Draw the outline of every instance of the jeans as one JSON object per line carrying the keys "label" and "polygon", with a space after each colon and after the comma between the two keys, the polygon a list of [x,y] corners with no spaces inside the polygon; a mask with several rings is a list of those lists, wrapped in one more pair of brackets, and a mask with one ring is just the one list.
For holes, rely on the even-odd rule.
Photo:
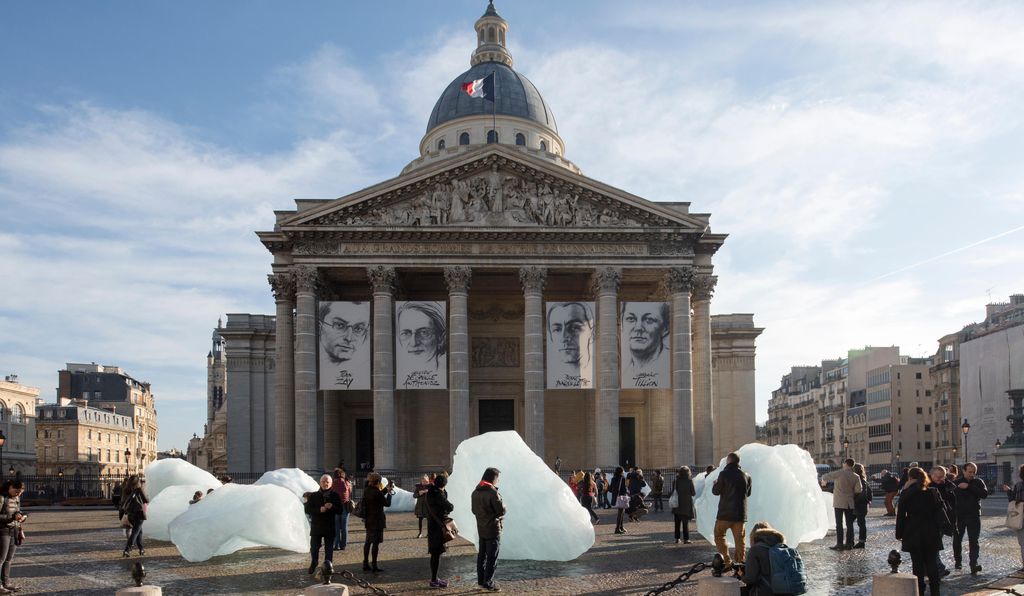
{"label": "jeans", "polygon": [[319,536],[315,535],[311,536],[310,543],[311,567],[317,566],[319,558],[319,553],[322,541],[324,549],[324,562],[333,562],[333,539],[329,536]]}
{"label": "jeans", "polygon": [[129,518],[131,525],[131,529],[124,551],[130,551],[133,546],[136,546],[141,553],[144,550],[142,528],[144,520],[133,516]]}
{"label": "jeans", "polygon": [[675,539],[679,540],[681,536],[681,530],[682,532],[682,539],[688,541],[689,539],[689,530],[688,525],[691,518],[675,515],[674,518],[674,531]]}
{"label": "jeans", "polygon": [[4,586],[11,585],[10,576],[10,569],[17,547],[15,544],[15,535],[18,530],[10,529],[5,529],[0,532],[0,561],[2,561],[2,567],[0,567],[0,579]]}
{"label": "jeans", "polygon": [[845,546],[852,546],[854,542],[853,524],[854,522],[854,511],[851,509],[846,509],[834,508],[837,540],[837,545],[844,546],[844,534],[843,523],[845,517],[846,533],[846,537]]}
{"label": "jeans", "polygon": [[955,563],[960,564],[962,561],[962,542],[965,531],[968,535],[969,543],[969,562],[971,567],[977,566],[979,551],[980,517],[979,514],[965,519],[958,517],[957,522],[953,545]]}
{"label": "jeans", "polygon": [[478,584],[482,586],[488,586],[492,585],[500,546],[500,538],[494,539],[480,539],[480,542],[477,559],[477,570]]}
{"label": "jeans", "polygon": [[[732,562],[741,563],[745,562],[745,533],[744,522],[740,521],[736,522],[721,520],[716,520],[714,528],[714,541],[717,551],[723,556],[726,566],[732,565]],[[725,537],[728,530],[731,530],[735,544],[735,557],[734,561],[730,559],[727,545]]]}
{"label": "jeans", "polygon": [[1022,567],[1024,567],[1024,530],[1020,530],[1015,532],[1018,543],[1021,551]]}
{"label": "jeans", "polygon": [[343,505],[341,509],[341,513],[336,514],[335,522],[336,526],[336,530],[332,548],[342,550],[346,548],[348,536],[348,525],[349,513],[346,507]]}
{"label": "jeans", "polygon": [[941,578],[938,567],[936,565],[937,551],[934,555],[927,550],[915,550],[910,552],[912,562],[913,574],[917,576],[918,584],[918,593],[923,595],[925,586],[925,579],[928,579],[930,590],[930,596],[939,596]]}
{"label": "jeans", "polygon": [[595,498],[589,495],[584,495],[581,499],[581,503],[587,510],[590,516],[592,522],[597,522],[599,518],[598,517],[594,510],[594,502]]}
{"label": "jeans", "polygon": [[858,528],[858,542],[863,544],[866,540],[867,533],[866,526],[866,517],[867,513],[866,510],[863,514],[859,513],[855,513],[855,518]]}

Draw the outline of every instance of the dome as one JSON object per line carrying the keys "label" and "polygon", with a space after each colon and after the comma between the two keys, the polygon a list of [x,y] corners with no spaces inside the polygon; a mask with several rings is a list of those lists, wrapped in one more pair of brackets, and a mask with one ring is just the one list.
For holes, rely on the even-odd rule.
{"label": "dome", "polygon": [[[542,125],[557,133],[557,127],[552,112],[532,82],[506,65],[498,62],[481,62],[454,79],[447,87],[436,103],[428,120],[427,133],[444,123],[467,116],[491,115],[493,109],[495,114],[527,119]],[[495,93],[496,99],[494,103],[471,97],[461,89],[462,84],[486,77],[494,71],[495,76]]]}

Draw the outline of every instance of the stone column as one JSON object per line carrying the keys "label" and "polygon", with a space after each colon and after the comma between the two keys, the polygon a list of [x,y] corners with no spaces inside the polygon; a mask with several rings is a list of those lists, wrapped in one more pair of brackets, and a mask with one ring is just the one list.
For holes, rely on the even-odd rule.
{"label": "stone column", "polygon": [[470,267],[455,266],[444,268],[444,275],[449,291],[449,311],[450,322],[448,332],[449,399],[450,453],[454,454],[456,447],[469,436],[469,415],[470,411],[469,380],[468,293],[472,272]]}
{"label": "stone column", "polygon": [[710,301],[718,276],[702,275],[694,275],[692,288],[693,308],[692,348],[693,382],[693,414],[695,425],[695,463],[699,466],[705,466],[716,462],[723,454],[714,454],[713,382]]}
{"label": "stone column", "polygon": [[545,428],[544,412],[545,394],[544,330],[543,315],[544,306],[543,295],[547,272],[547,268],[531,266],[520,268],[519,274],[524,293],[524,404],[525,440],[528,446],[540,457],[546,461],[544,432]]}
{"label": "stone column", "polygon": [[695,458],[694,423],[692,396],[691,326],[690,315],[690,293],[693,277],[692,267],[677,267],[669,270],[665,278],[665,284],[670,298],[672,315],[672,406],[673,466],[700,464]]}
{"label": "stone column", "polygon": [[342,434],[341,427],[341,409],[342,391],[324,391],[322,396],[323,410],[323,441],[322,446],[323,460],[322,464],[326,470],[332,470],[339,462],[341,458],[341,447],[340,442]]}
{"label": "stone column", "polygon": [[295,282],[290,272],[267,275],[276,303],[275,349],[274,406],[272,411],[274,418],[275,439],[273,468],[289,468],[295,466],[295,406],[293,354],[294,331],[293,322],[293,313],[295,298]]}
{"label": "stone column", "polygon": [[619,321],[618,291],[621,279],[621,269],[608,267],[596,270],[593,275],[592,284],[597,303],[596,341],[597,345],[597,387],[595,408],[594,451],[597,464],[606,469],[614,469],[619,459],[619,397],[620,393],[619,342],[618,337]]}
{"label": "stone column", "polygon": [[396,426],[394,366],[394,338],[393,331],[395,268],[387,266],[373,266],[366,269],[373,291],[373,414],[374,436],[374,466],[376,471],[391,472],[395,470],[396,462]]}
{"label": "stone column", "polygon": [[295,461],[296,467],[311,472],[319,470],[320,464],[317,460],[318,447],[317,442],[317,423],[316,310],[317,291],[319,283],[319,275],[316,267],[301,265],[293,268],[296,288],[295,341],[294,349],[295,407],[294,413]]}

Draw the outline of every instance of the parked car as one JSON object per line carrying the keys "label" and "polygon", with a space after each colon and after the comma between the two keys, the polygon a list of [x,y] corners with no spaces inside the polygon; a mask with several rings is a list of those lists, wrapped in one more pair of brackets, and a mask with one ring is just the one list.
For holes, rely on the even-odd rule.
{"label": "parked car", "polygon": [[[815,465],[817,475],[820,485],[820,481],[823,476],[833,471],[834,469],[833,467],[826,464],[819,464]],[[822,490],[829,493],[833,492],[834,486],[834,482],[830,481],[825,484]]]}

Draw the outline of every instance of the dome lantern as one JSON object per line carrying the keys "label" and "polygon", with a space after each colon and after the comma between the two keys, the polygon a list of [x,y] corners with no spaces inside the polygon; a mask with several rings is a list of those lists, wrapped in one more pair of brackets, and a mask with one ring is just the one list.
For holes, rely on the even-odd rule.
{"label": "dome lantern", "polygon": [[506,38],[508,30],[508,22],[497,13],[492,0],[490,0],[486,12],[475,22],[478,44],[471,57],[471,65],[475,66],[484,62],[498,62],[510,67],[514,64],[512,58],[506,47]]}

